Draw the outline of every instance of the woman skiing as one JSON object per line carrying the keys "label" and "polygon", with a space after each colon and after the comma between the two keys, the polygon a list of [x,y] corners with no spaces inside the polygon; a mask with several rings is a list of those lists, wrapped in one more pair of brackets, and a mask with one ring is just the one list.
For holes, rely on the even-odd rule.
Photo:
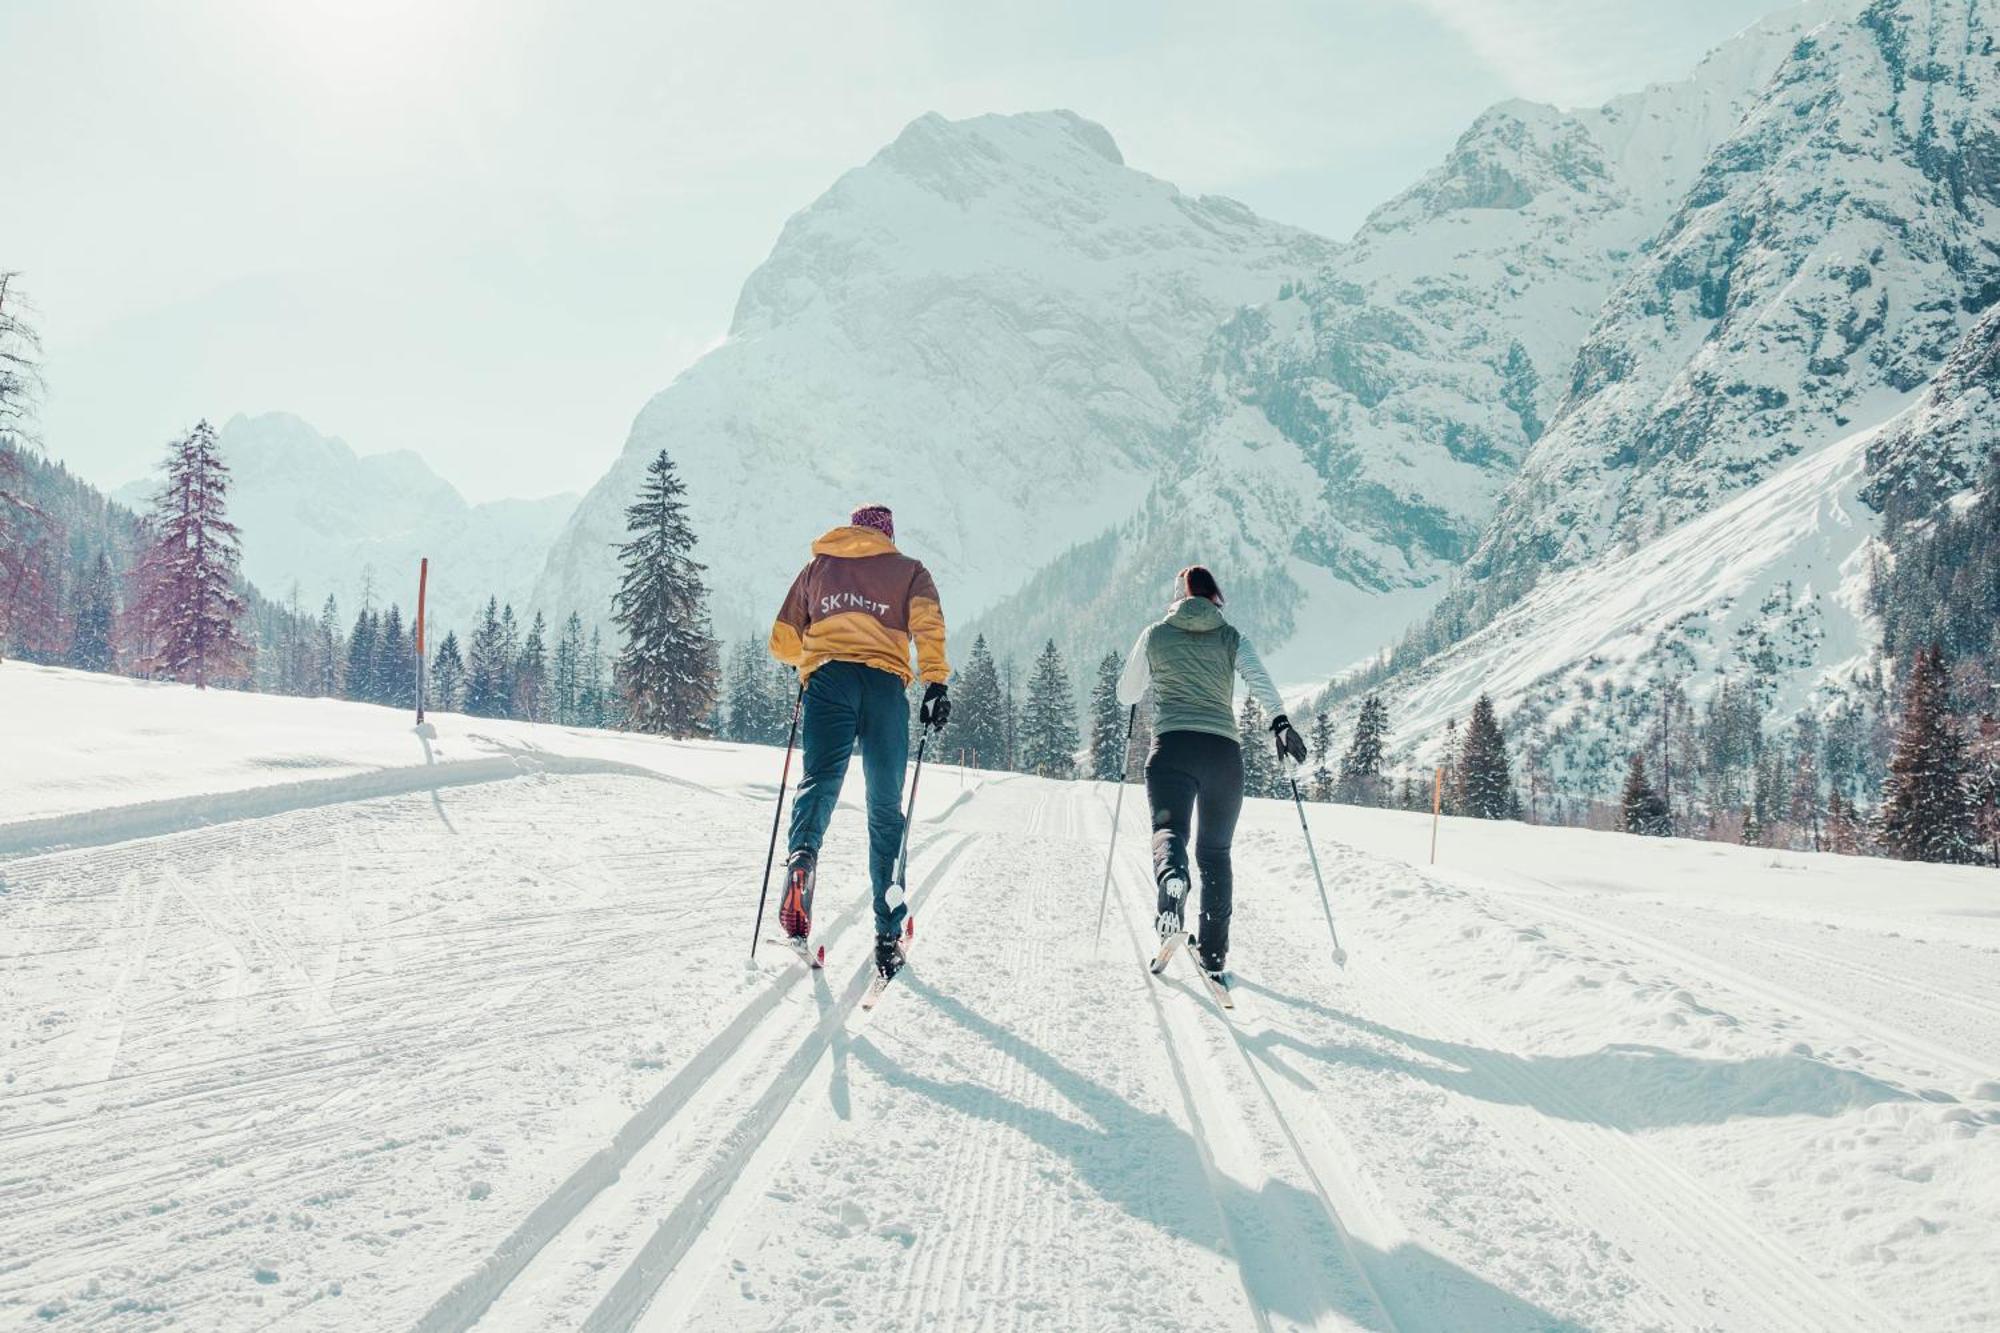
{"label": "woman skiing", "polygon": [[1153,860],[1163,961],[1184,938],[1184,905],[1189,889],[1188,839],[1195,823],[1194,858],[1201,879],[1201,913],[1194,941],[1201,967],[1216,984],[1223,984],[1233,897],[1230,844],[1242,804],[1244,769],[1234,708],[1235,678],[1240,675],[1268,715],[1279,762],[1303,762],[1308,749],[1284,713],[1282,702],[1251,643],[1223,618],[1223,595],[1212,572],[1196,564],[1177,575],[1175,601],[1163,619],[1140,632],[1117,686],[1120,704],[1131,706],[1153,690],[1153,740],[1144,771],[1153,832]]}

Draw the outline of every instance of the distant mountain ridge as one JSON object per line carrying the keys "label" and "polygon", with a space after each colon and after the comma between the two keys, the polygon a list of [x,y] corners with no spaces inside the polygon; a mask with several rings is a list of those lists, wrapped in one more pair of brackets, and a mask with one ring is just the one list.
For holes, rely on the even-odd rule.
{"label": "distant mountain ridge", "polygon": [[729,337],[646,404],[614,469],[584,498],[538,584],[537,606],[608,605],[624,514],[646,462],[665,447],[685,477],[722,634],[760,636],[810,540],[860,502],[887,501],[899,512],[899,537],[935,571],[956,625],[1017,588],[1054,553],[1138,509],[1155,477],[1175,466],[1176,420],[1210,332],[1243,303],[1266,299],[1325,259],[1328,243],[1221,198],[1193,197],[1127,166],[1105,129],[1066,111],[954,120],[927,114],[787,223],[769,257],[746,282]]}
{"label": "distant mountain ridge", "polygon": [[[407,616],[414,613],[419,558],[431,559],[430,615],[441,627],[468,627],[489,595],[524,605],[545,551],[574,506],[574,495],[470,504],[413,451],[398,451],[364,456],[291,413],[232,416],[218,432],[219,447],[232,475],[229,516],[242,530],[244,575],[281,601],[296,581],[307,612],[315,614],[328,593],[337,596],[345,621],[359,609],[366,572],[376,604],[401,603]],[[157,483],[141,482],[119,489],[116,497],[144,513]]]}

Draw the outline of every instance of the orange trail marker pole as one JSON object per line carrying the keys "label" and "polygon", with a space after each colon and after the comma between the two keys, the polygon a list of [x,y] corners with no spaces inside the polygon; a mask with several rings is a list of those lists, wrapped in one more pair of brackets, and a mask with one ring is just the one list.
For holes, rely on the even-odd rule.
{"label": "orange trail marker pole", "polygon": [[1438,828],[1441,810],[1441,796],[1444,767],[1438,766],[1435,771],[1433,803],[1433,835],[1431,847],[1430,863],[1434,865],[1436,861]]}
{"label": "orange trail marker pole", "polygon": [[417,615],[414,639],[416,662],[416,723],[421,726],[425,719],[425,697],[426,691],[425,614],[427,587],[428,558],[420,558],[419,592],[417,602]]}

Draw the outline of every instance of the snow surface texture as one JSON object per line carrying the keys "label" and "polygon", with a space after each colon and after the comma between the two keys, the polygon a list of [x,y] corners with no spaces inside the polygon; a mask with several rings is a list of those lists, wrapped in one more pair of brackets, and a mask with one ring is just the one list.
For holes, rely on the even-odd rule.
{"label": "snow surface texture", "polygon": [[1445,820],[1439,869],[1421,869],[1429,823],[1398,813],[1315,806],[1311,823],[1352,963],[1336,973],[1293,810],[1252,800],[1238,840],[1237,1009],[1225,1019],[1184,966],[1151,981],[1145,839],[1127,794],[1102,949],[1089,936],[1113,813],[1107,786],[927,768],[910,864],[919,946],[911,972],[864,1021],[867,942],[859,790],[850,790],[821,863],[824,974],[747,946],[779,753],[440,716],[428,752],[400,712],[193,690],[0,664],[0,705],[13,720],[0,808],[66,824],[0,824],[0,1311],[11,1325],[239,1328],[840,1328],[1890,1329],[1978,1326],[2000,1303],[2000,912],[1989,873],[1659,840]]}
{"label": "snow surface texture", "polygon": [[[490,595],[524,606],[547,552],[577,503],[574,495],[470,504],[415,453],[402,451],[357,457],[343,440],[323,435],[296,415],[233,416],[219,433],[219,446],[232,474],[228,517],[242,529],[244,574],[269,598],[282,602],[297,582],[305,614],[315,617],[329,593],[339,598],[344,633],[360,608],[365,570],[372,573],[374,605],[399,604],[407,622],[415,613],[419,559],[431,560],[428,610],[434,624],[467,632]],[[155,488],[151,482],[122,487],[115,498],[145,513]]]}
{"label": "snow surface texture", "polygon": [[932,568],[957,623],[1018,586],[1044,560],[1133,511],[1166,461],[1180,399],[1209,333],[1241,303],[1265,299],[1324,258],[1324,242],[1262,220],[1229,199],[1192,197],[1125,165],[1107,131],[1066,111],[952,121],[928,114],[788,222],[769,258],[745,283],[729,336],[643,409],[616,466],[587,496],[550,557],[535,599],[544,610],[608,608],[625,516],[645,467],[663,447],[681,468],[722,634],[760,637],[813,538],[864,502],[887,502],[898,512],[898,541]]}

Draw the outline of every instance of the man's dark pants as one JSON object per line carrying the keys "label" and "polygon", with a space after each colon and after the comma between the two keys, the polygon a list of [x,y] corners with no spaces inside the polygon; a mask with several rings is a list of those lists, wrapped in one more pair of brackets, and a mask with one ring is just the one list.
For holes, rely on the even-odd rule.
{"label": "man's dark pants", "polygon": [[892,883],[904,828],[901,800],[908,752],[910,717],[906,688],[899,676],[854,662],[834,661],[822,665],[810,675],[805,691],[801,724],[803,774],[792,810],[788,846],[791,851],[808,849],[817,854],[836,804],[851,755],[860,748],[866,789],[870,873],[878,937],[900,934],[906,912],[902,886]]}

